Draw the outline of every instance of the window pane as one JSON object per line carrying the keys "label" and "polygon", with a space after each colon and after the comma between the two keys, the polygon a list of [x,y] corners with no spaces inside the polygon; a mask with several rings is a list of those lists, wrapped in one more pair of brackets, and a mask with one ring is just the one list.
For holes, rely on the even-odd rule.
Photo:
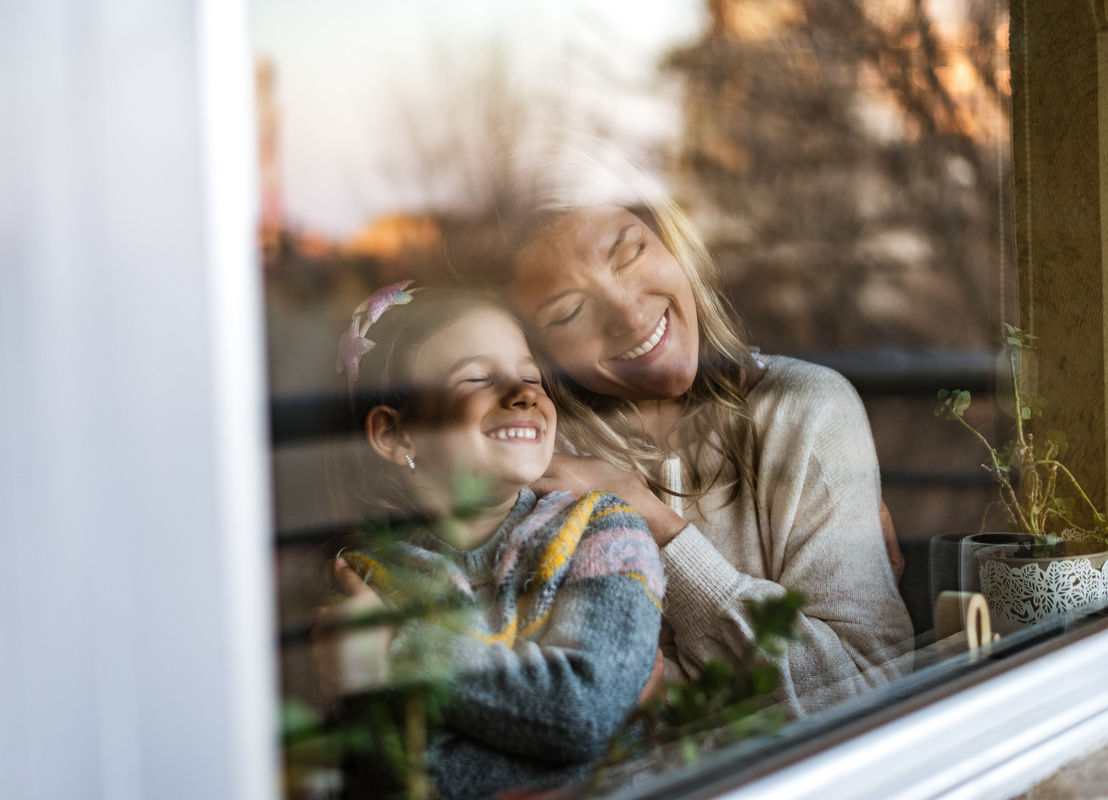
{"label": "window pane", "polygon": [[[286,632],[284,694],[307,721],[328,711],[304,641],[312,611],[332,590],[326,570],[349,529],[367,515],[358,493],[366,480],[360,419],[350,423],[343,376],[335,376],[335,349],[355,306],[377,288],[411,278],[424,287],[499,263],[521,179],[536,169],[585,185],[599,204],[620,196],[603,169],[584,177],[564,141],[585,135],[637,163],[683,209],[722,273],[722,291],[770,367],[767,387],[789,368],[781,355],[834,368],[859,392],[880,465],[881,490],[905,564],[895,592],[875,600],[863,581],[899,565],[895,551],[878,565],[859,554],[863,584],[842,579],[845,559],[805,573],[802,586],[779,580],[795,556],[783,538],[757,555],[767,562],[738,572],[809,594],[801,619],[836,646],[862,648],[877,635],[868,621],[904,614],[902,658],[874,673],[844,672],[851,685],[814,689],[808,675],[784,674],[778,692],[803,692],[778,706],[787,720],[804,709],[804,724],[788,723],[786,739],[800,740],[975,668],[960,629],[969,599],[947,601],[947,618],[932,615],[941,590],[979,590],[988,541],[965,540],[968,533],[1008,530],[981,441],[959,423],[967,422],[1000,450],[1012,433],[1011,377],[1002,324],[1017,319],[1012,263],[1010,102],[1007,11],[993,3],[925,3],[687,2],[656,9],[634,4],[536,3],[409,4],[401,8],[313,5],[310,9],[268,0],[253,9],[262,163],[261,240],[265,255],[282,616]],[[752,763],[762,757],[769,717],[730,726],[686,696],[689,716],[708,720],[706,733],[668,729],[662,767],[679,767],[691,752],[738,746]],[[328,791],[342,779],[332,748],[321,754],[302,742],[289,747],[290,792]],[[744,668],[768,658],[713,639],[698,661],[672,659],[681,678],[702,680],[708,652],[727,653]],[[1049,620],[1029,632],[1001,616],[992,596],[992,620],[1006,635],[999,647],[1017,647],[1057,626]],[[605,773],[609,789],[655,768],[651,757],[630,747],[634,759]],[[819,607],[824,584],[861,596],[851,613]],[[936,414],[939,389],[970,391],[973,403]],[[632,206],[671,250],[665,226],[641,213],[656,197],[645,188]],[[793,650],[837,660],[812,645],[811,631]],[[1001,561],[994,577],[1000,591],[1015,592]],[[800,527],[822,530],[803,501]],[[685,518],[712,522],[689,498]],[[873,611],[880,602],[904,603],[900,612]],[[853,623],[867,630],[856,641],[842,631]],[[631,361],[652,339],[621,351]],[[558,313],[589,315],[572,304]]]}

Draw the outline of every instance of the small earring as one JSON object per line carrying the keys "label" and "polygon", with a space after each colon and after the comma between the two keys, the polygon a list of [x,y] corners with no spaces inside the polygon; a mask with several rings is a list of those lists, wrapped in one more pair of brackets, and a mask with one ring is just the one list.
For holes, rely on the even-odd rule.
{"label": "small earring", "polygon": [[405,454],[404,456],[409,467],[410,471],[415,472],[416,470],[416,466],[414,460],[410,454]]}

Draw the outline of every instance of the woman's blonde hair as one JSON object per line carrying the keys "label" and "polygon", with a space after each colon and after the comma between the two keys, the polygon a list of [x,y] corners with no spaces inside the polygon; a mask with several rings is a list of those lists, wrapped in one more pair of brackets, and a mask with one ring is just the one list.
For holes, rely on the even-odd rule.
{"label": "woman's blonde hair", "polygon": [[[501,289],[510,284],[517,253],[560,216],[577,209],[609,205],[622,205],[649,225],[683,270],[692,287],[698,318],[700,364],[692,384],[683,397],[684,413],[670,434],[677,445],[691,450],[690,478],[680,495],[696,498],[721,485],[729,490],[728,503],[737,498],[744,485],[753,486],[753,473],[746,454],[755,452],[757,440],[745,397],[765,372],[744,343],[745,333],[733,308],[723,299],[720,270],[686,215],[656,179],[602,142],[578,136],[563,137],[540,153],[537,165],[527,160],[527,154],[513,153],[514,163],[500,170],[511,186],[501,195],[506,204],[498,213],[505,255],[499,259],[484,253],[478,265],[479,282]],[[599,395],[584,388],[558,370],[556,359],[539,349],[548,372],[548,389],[559,413],[559,436],[576,452],[600,457],[617,466],[642,473],[654,491],[668,491],[654,478],[666,444],[646,441],[636,406],[628,399]],[[699,468],[705,447],[720,454],[719,466],[708,475]]]}

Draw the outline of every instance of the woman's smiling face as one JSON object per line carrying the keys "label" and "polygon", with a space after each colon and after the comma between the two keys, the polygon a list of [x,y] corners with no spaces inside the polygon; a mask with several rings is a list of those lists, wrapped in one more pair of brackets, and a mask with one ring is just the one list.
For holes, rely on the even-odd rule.
{"label": "woman's smiling face", "polygon": [[511,301],[529,323],[538,342],[563,371],[583,387],[596,393],[636,400],[677,398],[690,388],[697,371],[699,350],[697,314],[691,285],[684,272],[650,227],[621,206],[576,209],[560,216],[540,230],[518,253],[509,290]]}

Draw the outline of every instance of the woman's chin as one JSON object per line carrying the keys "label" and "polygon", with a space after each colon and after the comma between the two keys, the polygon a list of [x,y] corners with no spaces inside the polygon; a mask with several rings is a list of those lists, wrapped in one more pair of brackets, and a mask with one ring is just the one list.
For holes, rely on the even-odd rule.
{"label": "woman's chin", "polygon": [[691,370],[683,364],[676,368],[658,372],[640,383],[640,397],[631,399],[656,400],[676,400],[685,395],[691,388],[696,376],[695,365]]}

